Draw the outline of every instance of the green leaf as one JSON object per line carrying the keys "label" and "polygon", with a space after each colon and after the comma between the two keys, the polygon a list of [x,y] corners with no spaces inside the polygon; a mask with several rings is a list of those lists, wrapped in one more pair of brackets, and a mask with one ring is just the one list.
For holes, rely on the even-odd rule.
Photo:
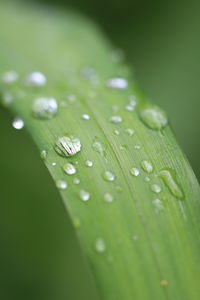
{"label": "green leaf", "polygon": [[[100,299],[106,300],[137,299],[199,299],[200,258],[199,253],[199,200],[200,192],[198,183],[188,163],[176,142],[171,130],[165,112],[151,104],[135,85],[132,75],[119,53],[115,51],[94,24],[83,17],[71,12],[48,10],[23,4],[0,2],[0,61],[2,77],[0,88],[3,102],[14,115],[20,117],[37,145],[47,167],[60,191],[61,196],[68,211],[97,287]],[[58,103],[58,113],[44,114],[39,104],[34,101],[39,98],[55,98]],[[27,83],[27,75],[37,71],[45,75],[48,82],[39,87]],[[81,141],[81,150],[72,144],[72,149],[64,146],[60,138],[67,135],[71,139],[76,136]],[[12,70],[16,71],[20,78],[15,78],[16,73],[5,73]]]}

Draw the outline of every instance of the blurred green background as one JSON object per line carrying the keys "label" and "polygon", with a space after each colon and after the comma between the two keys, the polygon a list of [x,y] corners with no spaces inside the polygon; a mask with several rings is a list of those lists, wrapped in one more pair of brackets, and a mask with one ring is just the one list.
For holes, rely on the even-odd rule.
{"label": "blurred green background", "polygon": [[[69,220],[60,199],[48,173],[40,159],[37,151],[26,131],[18,132],[11,127],[12,118],[5,109],[0,108],[0,115],[1,125],[0,130],[1,142],[0,153],[1,223],[0,235],[1,239],[0,255],[1,277],[0,295],[1,299],[22,299],[90,300],[96,300],[95,288],[87,270]],[[71,8],[81,11],[96,21],[115,46],[123,49],[139,85],[153,101],[161,106],[167,111],[179,143],[186,154],[199,180],[200,178],[199,135],[200,83],[200,1],[169,1],[125,0],[121,1],[107,0],[96,1],[88,0],[69,0],[65,1],[45,0],[48,5],[62,6],[66,9]]]}

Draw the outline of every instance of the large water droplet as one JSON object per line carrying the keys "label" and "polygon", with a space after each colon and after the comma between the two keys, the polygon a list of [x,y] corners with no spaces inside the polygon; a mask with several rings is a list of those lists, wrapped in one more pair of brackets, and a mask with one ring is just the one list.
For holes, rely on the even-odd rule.
{"label": "large water droplet", "polygon": [[160,130],[162,129],[168,124],[168,120],[166,114],[163,110],[156,106],[148,106],[140,111],[140,117],[144,124],[150,128],[154,130]]}
{"label": "large water droplet", "polygon": [[97,238],[95,241],[95,248],[97,252],[102,253],[106,251],[106,246],[105,242],[103,238]]}
{"label": "large water droplet", "polygon": [[120,116],[112,116],[109,118],[110,122],[117,124],[122,122],[122,117]]}
{"label": "large water droplet", "polygon": [[7,84],[10,84],[15,82],[16,80],[17,82],[18,77],[19,77],[17,72],[15,71],[9,71],[5,73],[2,75],[2,81]]}
{"label": "large water droplet", "polygon": [[160,186],[156,184],[152,184],[151,186],[151,190],[155,193],[160,193],[161,191],[161,187]]}
{"label": "large water droplet", "polygon": [[145,160],[141,162],[141,165],[144,171],[148,173],[152,173],[153,172],[153,168],[152,164],[148,161]]}
{"label": "large water droplet", "polygon": [[68,134],[67,134],[63,136],[58,138],[55,145],[55,149],[58,154],[62,156],[72,156],[74,155],[81,150],[81,143],[79,139],[78,138]]}
{"label": "large water droplet", "polygon": [[114,199],[113,195],[109,193],[105,193],[104,196],[104,201],[108,203],[112,203]]}
{"label": "large water droplet", "polygon": [[176,198],[181,200],[184,199],[184,195],[182,189],[176,180],[173,170],[169,169],[164,169],[159,172],[159,175],[163,180],[165,184],[168,188],[172,195],[174,195]]}
{"label": "large water droplet", "polygon": [[69,175],[74,175],[76,172],[76,168],[73,164],[69,163],[65,163],[62,168],[65,173]]}
{"label": "large water droplet", "polygon": [[36,118],[46,119],[50,119],[54,117],[55,113],[56,115],[58,111],[58,105],[56,99],[52,98],[47,98],[43,97],[37,99],[33,102],[32,111],[33,116]]}
{"label": "large water droplet", "polygon": [[67,184],[64,180],[59,179],[59,180],[56,181],[56,185],[58,189],[63,190],[65,190],[66,189],[68,185]]}
{"label": "large water droplet", "polygon": [[115,180],[115,176],[112,172],[107,170],[107,171],[104,172],[103,175],[102,174],[104,180],[109,181],[114,181]]}
{"label": "large water droplet", "polygon": [[22,129],[24,126],[24,121],[20,118],[16,117],[13,121],[12,124],[13,128],[17,129],[18,130]]}
{"label": "large water droplet", "polygon": [[136,177],[139,176],[140,172],[138,168],[134,167],[130,169],[131,174]]}
{"label": "large water droplet", "polygon": [[120,90],[124,90],[128,88],[128,81],[126,79],[122,78],[112,78],[108,80],[107,83],[107,87]]}
{"label": "large water droplet", "polygon": [[82,201],[88,201],[89,200],[91,195],[90,194],[88,191],[81,189],[79,192],[79,196]]}
{"label": "large water droplet", "polygon": [[45,75],[40,72],[33,72],[29,74],[26,77],[26,81],[28,85],[35,87],[41,87],[45,85],[46,83],[46,79]]}

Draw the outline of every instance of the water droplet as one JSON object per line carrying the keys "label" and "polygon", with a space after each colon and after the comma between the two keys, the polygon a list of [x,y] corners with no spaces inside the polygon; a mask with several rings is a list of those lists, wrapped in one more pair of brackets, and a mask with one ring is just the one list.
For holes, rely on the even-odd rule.
{"label": "water droplet", "polygon": [[125,144],[121,145],[120,146],[120,150],[127,150],[128,148],[129,147]]}
{"label": "water droplet", "polygon": [[113,195],[109,193],[105,193],[104,196],[104,201],[108,203],[112,203],[114,199]]}
{"label": "water droplet", "polygon": [[150,179],[147,175],[144,179],[145,182],[149,182],[150,180]]}
{"label": "water droplet", "polygon": [[168,120],[166,115],[165,112],[158,107],[156,106],[149,106],[146,108],[141,110],[140,113],[140,117],[142,121],[143,121],[145,125],[154,130],[160,130],[164,128],[168,123]]}
{"label": "water droplet", "polygon": [[80,179],[76,177],[76,178],[73,179],[73,183],[77,185],[80,184]]}
{"label": "water droplet", "polygon": [[91,195],[90,194],[90,193],[85,190],[81,189],[79,192],[80,199],[83,201],[88,201],[89,200]]}
{"label": "water droplet", "polygon": [[74,175],[76,172],[76,168],[73,164],[69,163],[65,163],[62,168],[65,173],[69,175]]}
{"label": "water droplet", "polygon": [[97,238],[95,242],[95,248],[97,252],[102,253],[106,251],[106,246],[105,242],[103,238]]}
{"label": "water droplet", "polygon": [[29,74],[26,77],[26,83],[31,86],[36,87],[41,87],[45,85],[47,80],[46,79],[45,75],[40,72],[33,72]]}
{"label": "water droplet", "polygon": [[6,106],[11,104],[12,103],[14,99],[12,94],[11,93],[7,93],[7,92],[3,94],[2,97],[2,104]]}
{"label": "water droplet", "polygon": [[118,108],[119,109],[117,105],[113,105],[112,108],[112,110],[116,112],[117,110],[118,112]]}
{"label": "water droplet", "polygon": [[126,130],[125,128],[125,132],[130,136],[133,136],[134,132],[135,133],[134,129],[128,128]]}
{"label": "water droplet", "polygon": [[75,102],[76,100],[76,96],[72,94],[71,94],[67,96],[68,101],[71,102]]}
{"label": "water droplet", "polygon": [[136,177],[139,176],[140,172],[138,168],[134,167],[130,169],[131,174]]}
{"label": "water droplet", "polygon": [[86,159],[85,164],[87,167],[92,167],[93,166],[93,162],[89,160],[87,160]]}
{"label": "water droplet", "polygon": [[52,166],[56,166],[57,165],[56,162],[52,162]]}
{"label": "water droplet", "polygon": [[63,190],[65,190],[66,189],[68,185],[67,184],[64,180],[59,179],[59,180],[56,181],[56,185],[58,189]]}
{"label": "water droplet", "polygon": [[117,192],[120,193],[123,191],[122,187],[118,185],[116,186],[115,187]]}
{"label": "water droplet", "polygon": [[17,129],[18,130],[22,129],[24,126],[24,121],[20,118],[16,117],[13,121],[12,124],[13,128]]}
{"label": "water droplet", "polygon": [[161,187],[160,186],[156,184],[152,184],[151,186],[151,190],[156,193],[160,193],[161,191]]}
{"label": "water droplet", "polygon": [[129,99],[130,101],[129,100],[129,105],[130,105],[135,108],[135,107],[137,104],[136,97],[134,95],[130,95]]}
{"label": "water droplet", "polygon": [[155,212],[158,213],[164,209],[163,205],[160,199],[156,199],[152,201],[153,204],[155,208]]}
{"label": "water droplet", "polygon": [[122,117],[120,116],[112,116],[109,118],[110,122],[117,124],[117,123],[121,123],[122,121]]}
{"label": "water droplet", "polygon": [[2,81],[7,84],[10,84],[16,81],[17,81],[18,77],[19,77],[17,72],[15,71],[9,71],[5,73],[2,75]]}
{"label": "water droplet", "polygon": [[141,165],[144,171],[148,173],[152,173],[153,171],[153,167],[151,163],[145,160],[141,162]]}
{"label": "water droplet", "polygon": [[121,133],[116,129],[112,132],[116,135],[119,135]]}
{"label": "water droplet", "polygon": [[47,151],[46,150],[42,150],[40,153],[40,155],[41,159],[45,160],[47,157]]}
{"label": "water droplet", "polygon": [[78,229],[81,227],[81,222],[79,218],[78,217],[74,217],[72,221],[75,228]]}
{"label": "water droplet", "polygon": [[91,119],[89,118],[91,117],[87,114],[83,114],[82,117],[82,119],[87,120]]}
{"label": "water droplet", "polygon": [[160,281],[160,285],[163,287],[169,286],[168,285],[168,281],[164,279]]}
{"label": "water droplet", "polygon": [[56,113],[57,115],[58,109],[58,105],[56,99],[52,98],[47,98],[43,97],[41,98],[37,98],[34,102],[32,108],[32,112],[34,117],[37,118],[45,119],[49,119],[53,118]]}
{"label": "water droplet", "polygon": [[159,172],[159,176],[163,179],[163,181],[168,188],[172,195],[173,195],[177,198],[181,200],[184,199],[184,195],[182,190],[177,181],[176,182],[175,174],[172,173],[174,173],[173,170],[169,169],[164,169]]}
{"label": "water droplet", "polygon": [[128,88],[128,83],[126,79],[122,78],[112,78],[108,80],[107,83],[107,87],[120,90],[124,90]]}
{"label": "water droplet", "polygon": [[133,240],[135,241],[139,239],[138,235],[134,234],[132,237]]}
{"label": "water droplet", "polygon": [[103,144],[99,141],[98,140],[96,137],[92,145],[93,150],[99,153],[100,155],[105,156],[106,154],[105,148]]}
{"label": "water droplet", "polygon": [[126,105],[125,108],[125,110],[129,111],[133,111],[134,110],[134,106],[130,105]]}
{"label": "water droplet", "polygon": [[115,179],[115,175],[110,171],[105,171],[103,174],[103,179],[107,181],[114,181]]}
{"label": "water droplet", "polygon": [[68,134],[67,134],[63,136],[58,138],[55,145],[55,150],[59,155],[64,156],[72,156],[79,152],[80,152],[81,148],[81,143],[79,139],[78,138]]}
{"label": "water droplet", "polygon": [[136,145],[133,147],[137,150],[140,150],[141,148],[141,146],[140,145]]}

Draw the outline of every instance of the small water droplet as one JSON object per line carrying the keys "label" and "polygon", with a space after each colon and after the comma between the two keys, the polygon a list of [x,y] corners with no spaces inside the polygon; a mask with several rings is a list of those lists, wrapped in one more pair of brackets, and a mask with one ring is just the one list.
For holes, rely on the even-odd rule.
{"label": "small water droplet", "polygon": [[19,77],[17,72],[15,71],[9,71],[5,73],[2,75],[2,81],[7,84],[10,84],[16,82],[18,78]]}
{"label": "small water droplet", "polygon": [[16,117],[13,121],[12,123],[12,127],[18,130],[21,130],[24,126],[24,121],[20,118]]}
{"label": "small water droplet", "polygon": [[125,144],[121,145],[120,146],[120,150],[127,150],[128,148],[129,147]]}
{"label": "small water droplet", "polygon": [[147,175],[144,179],[145,182],[150,182],[150,179]]}
{"label": "small water droplet", "polygon": [[67,100],[70,102],[75,102],[76,100],[76,96],[73,94],[71,94],[67,96]]}
{"label": "small water droplet", "polygon": [[74,175],[76,172],[76,168],[73,164],[69,163],[65,163],[62,168],[65,173],[69,175]]}
{"label": "small water droplet", "polygon": [[109,118],[110,122],[117,124],[122,122],[122,117],[120,116],[112,116]]}
{"label": "small water droplet", "polygon": [[114,181],[115,180],[115,176],[112,172],[107,170],[107,171],[104,172],[103,175],[102,174],[104,180],[109,181]]}
{"label": "small water droplet", "polygon": [[173,171],[174,170],[168,169],[164,169],[159,172],[159,175],[162,179],[165,184],[168,188],[172,195],[174,195],[176,198],[181,200],[184,199],[184,195],[182,189],[176,180],[175,175]]}
{"label": "small water droplet", "polygon": [[108,203],[112,203],[114,199],[113,195],[109,193],[105,193],[104,196],[104,201]]}
{"label": "small water droplet", "polygon": [[91,119],[89,118],[91,117],[87,114],[83,114],[82,117],[82,119],[87,120]]}
{"label": "small water droplet", "polygon": [[162,203],[160,199],[156,199],[152,201],[153,204],[155,208],[155,212],[157,213],[161,212],[164,208]]}
{"label": "small water droplet", "polygon": [[139,239],[138,235],[134,234],[133,236],[132,234],[132,239],[135,241]]}
{"label": "small water droplet", "polygon": [[3,93],[2,98],[2,104],[6,106],[10,105],[10,103],[11,105],[14,99],[12,94],[10,93],[5,92],[7,93]]}
{"label": "small water droplet", "polygon": [[99,141],[98,140],[96,137],[92,145],[93,150],[99,153],[100,155],[105,156],[106,156],[106,151],[104,145]]}
{"label": "small water droplet", "polygon": [[58,105],[56,99],[52,98],[47,98],[43,97],[41,98],[37,98],[33,103],[32,109],[32,113],[35,118],[48,119],[49,119],[53,118],[58,111]]}
{"label": "small water droplet", "polygon": [[76,177],[76,178],[73,179],[73,183],[77,185],[80,184],[80,179]]}
{"label": "small water droplet", "polygon": [[112,132],[116,135],[119,135],[121,133],[116,129]]}
{"label": "small water droplet", "polygon": [[91,195],[90,194],[88,191],[81,189],[79,192],[79,196],[82,201],[88,201],[89,200]]}
{"label": "small water droplet", "polygon": [[46,150],[42,150],[40,153],[40,155],[41,159],[45,160],[47,157],[47,151]]}
{"label": "small water droplet", "polygon": [[153,168],[152,164],[148,161],[145,160],[141,162],[141,165],[144,171],[148,173],[152,173],[153,172]]}
{"label": "small water droplet", "polygon": [[140,145],[136,145],[135,144],[134,149],[139,150],[141,149],[141,146]]}
{"label": "small water droplet", "polygon": [[107,87],[120,90],[124,90],[128,88],[128,81],[126,79],[122,78],[112,78],[108,80],[107,83]]}
{"label": "small water droplet", "polygon": [[31,86],[36,87],[43,87],[46,83],[47,80],[46,79],[45,75],[40,72],[33,72],[29,74],[26,77],[26,83]]}
{"label": "small water droplet", "polygon": [[93,166],[93,162],[89,160],[87,160],[86,159],[85,164],[87,167],[92,167]]}
{"label": "small water droplet", "polygon": [[97,238],[95,242],[95,248],[98,253],[102,253],[106,251],[106,246],[105,242],[103,238]]}
{"label": "small water droplet", "polygon": [[116,186],[115,187],[117,192],[120,193],[123,191],[122,187],[118,185]]}
{"label": "small water droplet", "polygon": [[166,115],[164,111],[158,107],[156,106],[148,106],[148,107],[141,110],[140,113],[140,117],[144,124],[150,128],[154,130],[160,130],[162,129],[168,124],[168,120]]}
{"label": "small water droplet", "polygon": [[134,167],[130,169],[131,174],[136,177],[139,176],[140,172],[138,168]]}
{"label": "small water droplet", "polygon": [[74,217],[72,221],[75,228],[78,229],[81,227],[81,223],[80,218],[76,217]]}
{"label": "small water droplet", "polygon": [[128,129],[125,129],[125,131],[129,136],[133,136],[133,135],[135,132],[135,130],[130,128],[126,128]]}
{"label": "small water droplet", "polygon": [[133,111],[134,110],[134,106],[130,105],[126,105],[125,108],[125,110],[129,111]]}
{"label": "small water droplet", "polygon": [[118,111],[119,107],[117,105],[113,105],[112,108],[112,109],[114,112]]}
{"label": "small water droplet", "polygon": [[52,162],[52,166],[56,166],[57,165],[56,162]]}
{"label": "small water droplet", "polygon": [[161,187],[160,186],[156,184],[152,184],[151,186],[151,190],[155,193],[160,193],[161,191]]}
{"label": "small water droplet", "polygon": [[134,95],[130,95],[129,100],[129,105],[130,105],[135,108],[135,107],[137,104],[136,97]]}
{"label": "small water droplet", "polygon": [[60,179],[56,181],[56,185],[58,189],[63,190],[67,189],[67,185],[68,186],[66,182],[66,181]]}
{"label": "small water droplet", "polygon": [[72,156],[81,151],[81,143],[79,139],[78,138],[68,134],[67,134],[63,136],[58,138],[55,145],[55,150],[59,155],[64,156]]}

